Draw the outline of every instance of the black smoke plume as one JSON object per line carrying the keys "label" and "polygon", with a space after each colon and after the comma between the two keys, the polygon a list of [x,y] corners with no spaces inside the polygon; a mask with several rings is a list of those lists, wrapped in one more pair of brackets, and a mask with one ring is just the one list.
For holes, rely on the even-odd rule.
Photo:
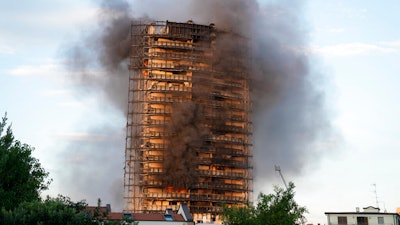
{"label": "black smoke plume", "polygon": [[164,160],[163,165],[165,172],[162,179],[167,188],[169,186],[178,190],[191,188],[197,180],[197,150],[201,148],[204,144],[204,138],[208,133],[208,129],[204,127],[205,121],[204,116],[204,112],[201,106],[192,102],[185,102],[183,103],[176,103],[173,108],[174,110],[171,117],[171,121],[167,130],[175,135],[171,137],[170,144],[164,153]]}
{"label": "black smoke plume", "polygon": [[[237,55],[238,58],[248,58],[251,62],[248,66],[251,76],[251,86],[253,106],[255,179],[257,183],[265,183],[274,173],[274,165],[280,165],[287,174],[300,175],[311,164],[315,163],[326,152],[316,147],[331,130],[326,112],[323,92],[318,89],[319,81],[324,78],[316,73],[310,65],[310,58],[298,49],[306,47],[305,32],[301,9],[303,1],[278,1],[270,4],[262,5],[253,0],[221,0],[183,1],[175,0],[167,1],[157,0],[141,1],[137,0],[130,3],[123,1],[104,1],[101,5],[98,28],[91,31],[83,38],[67,48],[68,61],[67,66],[73,77],[80,81],[82,89],[89,90],[91,95],[99,95],[99,104],[105,104],[114,106],[118,115],[125,118],[128,88],[128,67],[130,22],[145,19],[184,22],[190,19],[199,24],[207,24],[214,23],[219,30],[223,30],[239,37],[225,36],[227,45],[223,48],[236,48],[235,41],[246,39],[249,43],[249,51],[239,51],[246,55]],[[116,154],[122,155],[124,151],[119,147],[106,149],[93,145],[92,152],[112,151]],[[193,135],[200,135],[204,133],[195,125],[190,125]],[[186,157],[191,161],[193,154],[189,152],[185,155],[168,155],[175,158]],[[123,177],[122,163],[120,168],[115,168],[115,177]],[[189,121],[176,121],[174,125],[189,125]],[[115,126],[121,130],[125,125],[121,123]],[[199,109],[189,105],[192,113]],[[108,182],[109,178],[104,178],[104,183]],[[189,142],[197,143],[195,138]],[[225,56],[221,50],[221,58]],[[184,148],[189,146],[178,146]]]}
{"label": "black smoke plume", "polygon": [[70,77],[76,81],[80,86],[81,90],[86,91],[94,95],[98,95],[100,99],[104,98],[104,105],[111,104],[120,113],[124,116],[127,106],[128,96],[128,82],[127,78],[129,74],[128,68],[130,48],[130,25],[132,20],[130,6],[127,2],[119,1],[104,1],[101,5],[98,15],[98,25],[94,28],[89,28],[89,32],[85,31],[81,40],[64,47],[65,54],[67,55],[66,67],[70,73]]}

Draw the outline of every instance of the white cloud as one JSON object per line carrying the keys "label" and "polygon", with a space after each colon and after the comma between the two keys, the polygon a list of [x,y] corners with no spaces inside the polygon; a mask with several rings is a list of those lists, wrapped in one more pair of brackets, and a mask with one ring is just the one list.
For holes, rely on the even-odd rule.
{"label": "white cloud", "polygon": [[[42,81],[48,81],[53,82],[60,85],[69,86],[82,85],[79,83],[84,83],[78,79],[73,78],[77,77],[67,71],[66,71],[62,61],[53,59],[47,59],[43,60],[40,60],[38,64],[30,64],[20,65],[10,69],[5,72],[11,76],[15,76],[32,79],[38,79]],[[72,93],[71,91],[63,90],[64,91],[59,90],[55,91],[49,90],[42,90],[41,94],[47,97],[51,95],[67,95],[66,91]]]}
{"label": "white cloud", "polygon": [[316,35],[319,33],[328,33],[333,34],[338,33],[342,33],[346,30],[342,27],[320,27],[316,28],[314,32],[316,32],[311,34]]}
{"label": "white cloud", "polygon": [[79,24],[87,24],[94,23],[99,10],[98,6],[89,6],[79,5],[79,7],[72,5],[73,6],[56,7],[48,9],[38,9],[28,10],[16,9],[8,11],[4,11],[2,17],[14,23],[13,26],[22,25],[25,27],[25,33],[27,29],[40,29],[47,28],[45,29],[54,28],[58,29],[61,31],[66,30],[66,28],[72,28]]}
{"label": "white cloud", "polygon": [[338,9],[338,13],[343,15],[343,17],[350,19],[358,18],[362,18],[362,19],[366,18],[366,15],[368,11],[366,8],[350,8],[347,6],[340,6],[342,7]]}
{"label": "white cloud", "polygon": [[400,52],[400,46],[391,46],[387,44],[372,44],[357,42],[352,42],[350,43],[342,43],[333,45],[321,46],[314,46],[305,51],[309,53],[319,54],[327,56],[350,56],[358,55],[381,54],[394,54]]}
{"label": "white cloud", "polygon": [[13,54],[15,53],[15,49],[8,46],[1,46],[0,44],[0,54]]}
{"label": "white cloud", "polygon": [[82,108],[88,105],[89,104],[83,103],[85,102],[75,101],[68,101],[66,102],[62,102],[58,103],[58,106],[68,108]]}
{"label": "white cloud", "polygon": [[72,9],[60,11],[49,12],[42,14],[33,14],[29,17],[33,24],[40,24],[47,27],[50,26],[54,27],[71,26],[71,25],[75,26],[79,24],[91,24],[95,22],[95,16],[98,12],[98,8],[94,7],[88,7],[86,8]]}
{"label": "white cloud", "polygon": [[60,96],[71,95],[71,91],[66,89],[47,89],[49,90],[45,90],[41,91],[41,94],[44,96],[49,97],[56,96]]}
{"label": "white cloud", "polygon": [[60,65],[56,64],[42,64],[40,65],[22,65],[13,69],[9,70],[9,74],[17,76],[44,76],[49,75],[60,72]]}
{"label": "white cloud", "polygon": [[[36,64],[25,64],[19,65],[6,71],[9,75],[14,76],[27,77],[42,78],[55,81],[56,83],[65,84],[69,84],[72,82],[66,76],[67,72],[65,69],[61,60],[53,59],[38,59]],[[41,94],[46,94],[45,92]]]}
{"label": "white cloud", "polygon": [[387,42],[389,41],[381,42],[380,43],[380,44],[388,47],[397,48],[398,51],[400,51],[400,40],[396,40],[398,41],[393,41]]}
{"label": "white cloud", "polygon": [[330,28],[326,29],[326,32],[331,33],[340,33],[344,32],[345,29],[343,28]]}

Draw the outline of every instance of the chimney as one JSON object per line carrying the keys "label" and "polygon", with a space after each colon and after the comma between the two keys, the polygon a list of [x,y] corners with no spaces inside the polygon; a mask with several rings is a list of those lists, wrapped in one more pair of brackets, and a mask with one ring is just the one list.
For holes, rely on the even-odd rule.
{"label": "chimney", "polygon": [[111,212],[111,205],[110,204],[106,204],[106,212],[109,213]]}

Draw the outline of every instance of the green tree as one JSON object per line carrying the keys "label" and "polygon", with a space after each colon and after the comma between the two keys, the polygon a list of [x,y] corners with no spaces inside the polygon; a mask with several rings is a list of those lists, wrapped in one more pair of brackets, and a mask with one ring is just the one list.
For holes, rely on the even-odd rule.
{"label": "green tree", "polygon": [[3,207],[0,211],[0,224],[15,225],[25,224],[56,225],[60,224],[71,225],[100,225],[98,224],[107,225],[118,225],[122,224],[123,220],[117,221],[113,221],[100,215],[94,215],[93,211],[87,210],[87,204],[84,200],[77,202],[71,201],[69,197],[59,195],[57,198],[52,198],[48,197],[44,200],[37,200],[29,202],[24,202],[20,204],[15,208],[11,210],[7,210]]}
{"label": "green tree", "polygon": [[306,221],[304,215],[307,211],[306,207],[299,206],[294,199],[295,192],[294,191],[295,185],[291,182],[286,190],[276,186],[274,188],[275,193],[266,195],[262,193],[259,195],[256,207],[252,206],[242,207],[231,207],[233,208],[224,207],[223,218],[226,224],[231,225],[278,225],[287,225],[304,224]]}
{"label": "green tree", "polygon": [[295,193],[294,191],[295,185],[291,181],[287,189],[283,189],[279,187],[275,186],[274,189],[275,193],[267,195],[260,193],[256,210],[256,213],[258,224],[276,224],[285,225],[304,224],[306,221],[304,214],[307,213],[307,209],[298,205],[294,198]]}
{"label": "green tree", "polygon": [[42,167],[38,160],[32,156],[33,148],[26,144],[23,144],[14,138],[10,125],[7,128],[7,118],[5,114],[0,123],[0,202],[0,208],[5,208],[6,210],[13,209],[23,202],[35,201],[39,200],[41,191],[46,190],[51,181],[48,177],[49,174]]}
{"label": "green tree", "polygon": [[0,212],[0,220],[5,224],[13,225],[22,224],[39,224],[43,225],[52,224],[65,224],[69,225],[82,224],[95,224],[91,217],[87,216],[86,212],[84,210],[87,204],[83,201],[77,203],[73,203],[69,198],[61,196],[55,198],[48,198],[44,201],[36,200],[28,202],[24,202],[20,204],[15,208],[11,210],[6,210],[4,207]]}
{"label": "green tree", "polygon": [[256,222],[255,209],[253,206],[249,205],[246,207],[238,207],[234,206],[229,208],[230,207],[224,207],[223,212],[223,219],[225,224],[232,225],[252,225],[257,224]]}

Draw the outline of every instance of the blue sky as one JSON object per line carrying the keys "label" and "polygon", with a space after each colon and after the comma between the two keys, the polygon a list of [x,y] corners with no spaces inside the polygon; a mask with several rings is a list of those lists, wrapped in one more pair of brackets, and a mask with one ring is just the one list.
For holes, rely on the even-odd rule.
{"label": "blue sky", "polygon": [[338,154],[322,161],[319,168],[312,172],[313,184],[317,186],[314,192],[309,196],[310,200],[321,193],[320,199],[314,201],[325,211],[351,211],[356,207],[375,206],[375,196],[373,183],[375,183],[380,207],[392,212],[399,206],[399,199],[396,190],[399,185],[395,178],[399,168],[397,162],[398,155],[400,123],[397,118],[400,112],[400,108],[397,102],[399,79],[397,75],[400,70],[400,66],[398,62],[400,58],[400,33],[396,27],[400,24],[397,12],[400,8],[399,1],[385,1],[381,2],[367,1],[308,1],[307,16],[312,27],[310,45],[321,61],[322,71],[329,76],[330,85],[329,100],[332,104],[333,121],[343,138],[343,142],[339,149]]}
{"label": "blue sky", "polygon": [[[324,90],[326,102],[329,107],[330,120],[339,135],[332,140],[333,153],[320,158],[317,163],[298,177],[285,172],[285,168],[281,167],[285,179],[295,182],[298,202],[309,209],[309,222],[326,224],[325,211],[354,211],[356,207],[376,206],[374,183],[375,184],[380,208],[393,213],[400,205],[398,165],[400,142],[398,136],[400,132],[400,106],[397,99],[400,94],[399,86],[400,56],[400,3],[395,0],[374,1],[338,0],[310,0],[304,3],[303,10],[308,45],[302,50],[311,57],[313,67],[321,76],[318,89]],[[117,205],[122,188],[119,184],[122,179],[125,117],[101,102],[100,94],[89,92],[82,95],[79,81],[69,79],[63,66],[63,46],[82,36],[96,21],[97,5],[90,1],[50,1],[40,0],[34,2],[2,1],[0,9],[0,113],[7,112],[16,138],[36,148],[35,154],[54,180],[46,194],[55,195],[59,193],[71,196],[75,200],[86,199],[94,205],[98,196],[104,201]],[[85,140],[96,140],[104,147],[100,156],[85,149]],[[282,185],[280,178],[278,174],[262,191],[267,193],[271,191],[273,184]],[[100,186],[92,189],[85,186],[85,182]],[[83,162],[88,162],[90,170],[78,165]],[[111,178],[116,174],[121,174],[121,178]],[[112,197],[103,195],[110,192],[114,193]],[[111,149],[120,146],[119,150]]]}

